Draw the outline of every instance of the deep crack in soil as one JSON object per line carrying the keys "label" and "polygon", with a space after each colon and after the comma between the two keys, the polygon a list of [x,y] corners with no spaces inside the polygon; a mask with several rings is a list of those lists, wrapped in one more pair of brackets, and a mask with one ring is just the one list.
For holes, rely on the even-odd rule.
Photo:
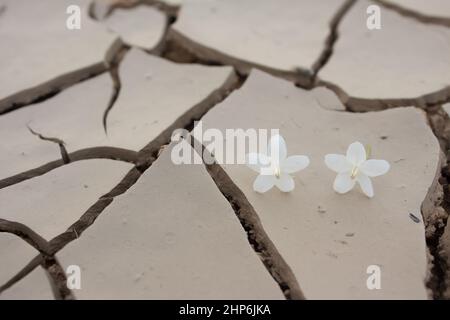
{"label": "deep crack in soil", "polygon": [[[247,235],[247,240],[281,290],[287,300],[304,300],[306,299],[294,274],[265,231],[257,213],[244,194],[232,180],[221,166],[215,161],[211,165],[204,162],[204,166],[219,190],[229,203],[235,213]],[[191,140],[190,145],[202,159],[206,148],[192,136],[186,138]],[[207,158],[215,159],[210,153]]]}
{"label": "deep crack in soil", "polygon": [[58,138],[45,136],[35,131],[29,126],[28,127],[29,131],[34,135],[40,137],[38,138],[44,141],[48,141],[54,143],[58,145],[60,150],[62,161],[63,159],[64,164],[70,163],[71,161],[65,146],[65,142],[62,140]]}

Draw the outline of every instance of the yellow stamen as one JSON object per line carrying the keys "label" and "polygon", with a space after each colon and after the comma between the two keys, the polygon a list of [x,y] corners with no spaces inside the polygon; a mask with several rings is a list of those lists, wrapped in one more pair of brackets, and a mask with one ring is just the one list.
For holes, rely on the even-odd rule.
{"label": "yellow stamen", "polygon": [[280,168],[278,167],[276,167],[275,170],[275,174],[276,178],[280,178],[281,172]]}
{"label": "yellow stamen", "polygon": [[356,165],[352,170],[351,173],[351,178],[354,179],[355,179],[358,173],[359,169]]}
{"label": "yellow stamen", "polygon": [[371,145],[367,145],[365,146],[366,154],[366,159],[370,159],[372,150]]}

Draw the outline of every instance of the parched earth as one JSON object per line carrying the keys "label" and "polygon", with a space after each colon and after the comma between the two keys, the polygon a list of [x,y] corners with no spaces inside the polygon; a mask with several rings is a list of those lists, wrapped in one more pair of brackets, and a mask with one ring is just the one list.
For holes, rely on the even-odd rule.
{"label": "parched earth", "polygon": [[[445,0],[279,0],[0,0],[0,267],[0,299],[450,299],[450,226],[447,222],[450,198],[448,156],[450,139],[450,2]],[[213,164],[175,165],[170,157],[176,145],[170,140],[174,129],[198,130],[197,120],[202,120],[202,129],[278,128],[286,140],[290,154],[308,154],[312,165],[295,177],[296,189],[288,194],[274,190],[258,195],[251,187],[256,174],[243,165]],[[390,161],[390,173],[374,180],[375,197],[369,200],[357,188],[342,196],[332,190],[333,173],[324,167],[323,158],[326,153],[344,153],[348,145],[357,140],[371,145],[373,157]],[[66,7],[75,4],[82,8],[81,30],[66,29]],[[369,30],[366,25],[368,6],[377,5],[381,11],[381,29]],[[66,269],[75,265],[81,268],[81,289],[68,289]],[[367,267],[374,265],[381,269],[381,288],[369,291]]]}

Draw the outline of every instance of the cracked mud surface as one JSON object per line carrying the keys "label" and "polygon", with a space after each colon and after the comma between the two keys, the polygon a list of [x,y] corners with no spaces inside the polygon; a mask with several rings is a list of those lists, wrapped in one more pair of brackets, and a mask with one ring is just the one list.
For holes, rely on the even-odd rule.
{"label": "cracked mud surface", "polygon": [[[75,0],[0,0],[0,82],[0,299],[438,299],[450,299],[450,228],[448,221],[450,194],[450,16],[447,1],[391,0],[294,1],[246,0]],[[275,190],[259,195],[251,187],[256,174],[243,165],[217,164],[175,165],[170,158],[175,146],[170,140],[173,130],[184,127],[196,137],[195,120],[203,121],[203,129],[278,128],[287,141],[289,154],[308,154],[312,165],[295,177],[296,189],[287,195]],[[347,145],[356,140],[372,145],[373,156],[391,162],[391,172],[374,180],[375,198],[368,200],[356,187],[350,194],[338,195],[330,187],[335,176],[322,164],[325,153],[344,153]],[[76,3],[82,10],[82,30],[68,31],[65,26],[67,5]],[[367,6],[380,5],[382,29],[366,29]],[[368,290],[366,268],[371,265],[381,266],[381,290]],[[68,289],[66,269],[72,265],[80,266],[82,289]],[[181,141],[199,157],[191,145]]]}

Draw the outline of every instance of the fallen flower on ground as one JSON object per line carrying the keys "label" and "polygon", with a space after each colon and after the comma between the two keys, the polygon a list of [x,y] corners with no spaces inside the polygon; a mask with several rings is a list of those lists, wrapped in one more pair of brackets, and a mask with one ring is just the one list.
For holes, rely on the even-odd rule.
{"label": "fallen flower on ground", "polygon": [[374,196],[374,189],[370,178],[382,175],[388,172],[390,168],[390,164],[385,160],[369,159],[365,147],[359,142],[354,142],[348,147],[346,155],[336,154],[327,154],[325,157],[325,163],[328,168],[338,173],[333,184],[333,189],[337,192],[343,194],[351,191],[357,182],[358,182],[364,194],[371,198]]}
{"label": "fallen flower on ground", "polygon": [[308,157],[303,155],[294,155],[287,158],[287,149],[285,141],[281,135],[272,136],[268,145],[268,150],[267,154],[257,153],[249,153],[246,160],[247,166],[260,174],[253,183],[253,188],[256,192],[263,193],[269,191],[273,186],[277,186],[282,192],[291,192],[295,187],[295,182],[290,174],[291,174],[304,169],[308,166],[310,162]]}

